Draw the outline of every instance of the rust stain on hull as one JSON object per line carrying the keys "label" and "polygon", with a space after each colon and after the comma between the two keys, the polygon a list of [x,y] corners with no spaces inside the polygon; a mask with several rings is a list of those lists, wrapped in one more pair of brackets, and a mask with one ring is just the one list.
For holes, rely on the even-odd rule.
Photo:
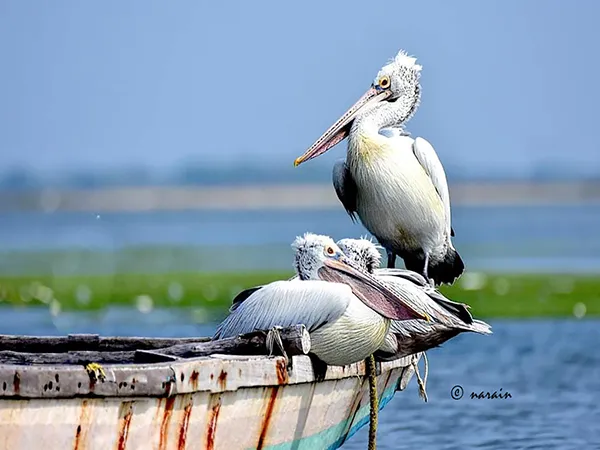
{"label": "rust stain on hull", "polygon": [[221,389],[221,390],[225,390],[226,386],[227,374],[227,372],[223,370],[222,369],[218,377],[217,381]]}
{"label": "rust stain on hull", "polygon": [[[214,450],[214,445],[216,432],[216,428],[221,405],[221,399],[219,394],[215,403],[210,410],[209,415],[208,424],[206,434],[206,443],[205,450]],[[212,401],[213,396],[210,400]]]}
{"label": "rust stain on hull", "polygon": [[284,360],[280,359],[276,361],[276,371],[278,382],[278,384],[282,385],[283,384],[287,384],[289,379],[288,374],[287,368]]}
{"label": "rust stain on hull", "polygon": [[276,402],[279,391],[279,386],[271,388],[271,393],[267,403],[260,433],[256,449],[260,450],[264,447],[265,443]]}
{"label": "rust stain on hull", "polygon": [[128,434],[133,414],[133,402],[123,402],[119,407],[119,429],[116,450],[125,450],[127,442]]}
{"label": "rust stain on hull", "polygon": [[198,390],[198,384],[199,372],[195,370],[193,370],[189,378],[189,381],[192,387],[195,391]]}
{"label": "rust stain on hull", "polygon": [[75,441],[74,446],[74,450],[80,450],[81,440],[81,435],[82,429],[81,425],[78,425],[76,431]]}
{"label": "rust stain on hull", "polygon": [[166,399],[160,430],[159,450],[163,450],[167,448],[166,447],[168,440],[168,430],[173,411],[173,409],[176,397],[170,397]]}
{"label": "rust stain on hull", "polygon": [[187,433],[188,427],[193,405],[193,401],[190,395],[189,403],[185,406],[179,432],[178,445],[178,450],[185,450],[186,445]]}
{"label": "rust stain on hull", "polygon": [[153,426],[156,426],[154,425],[159,419],[161,414],[163,398],[158,398],[158,399],[155,412]]}
{"label": "rust stain on hull", "polygon": [[75,434],[74,450],[83,450],[87,435],[87,426],[90,423],[89,418],[90,413],[88,407],[88,400],[82,400],[81,410]]}

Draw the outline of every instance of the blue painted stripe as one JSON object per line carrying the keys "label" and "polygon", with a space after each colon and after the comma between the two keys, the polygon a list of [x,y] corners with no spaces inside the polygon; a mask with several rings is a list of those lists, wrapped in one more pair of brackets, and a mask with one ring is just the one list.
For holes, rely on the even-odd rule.
{"label": "blue painted stripe", "polygon": [[[328,448],[328,450],[333,450],[338,448],[345,442],[353,436],[359,429],[368,424],[370,419],[369,408],[370,405],[367,404],[361,408],[360,414],[361,418],[357,423],[352,426],[346,437],[342,436],[332,444]],[[393,388],[388,388],[384,393],[380,401],[379,408],[380,412],[394,396],[396,390],[396,386],[391,387]],[[344,423],[348,424],[346,423],[351,419],[347,419]],[[364,408],[364,412],[362,411]]]}
{"label": "blue painted stripe", "polygon": [[[299,440],[268,446],[267,450],[306,450],[322,448],[329,450],[333,450],[339,448],[343,443],[349,439],[361,428],[369,422],[369,403],[360,408],[354,418],[355,421],[345,437],[344,432],[351,426],[350,422],[353,418],[349,418],[327,429],[309,436],[304,437]],[[391,385],[383,393],[380,400],[379,408],[381,411],[394,396],[396,391],[396,382]]]}

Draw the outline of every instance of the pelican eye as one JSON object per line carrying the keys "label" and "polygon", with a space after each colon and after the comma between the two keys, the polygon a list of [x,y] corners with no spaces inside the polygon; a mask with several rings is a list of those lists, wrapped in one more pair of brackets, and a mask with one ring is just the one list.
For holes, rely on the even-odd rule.
{"label": "pelican eye", "polygon": [[379,87],[383,89],[386,89],[390,87],[390,78],[387,76],[382,76],[379,80]]}
{"label": "pelican eye", "polygon": [[327,246],[325,250],[328,255],[333,255],[335,254],[335,250],[330,246]]}

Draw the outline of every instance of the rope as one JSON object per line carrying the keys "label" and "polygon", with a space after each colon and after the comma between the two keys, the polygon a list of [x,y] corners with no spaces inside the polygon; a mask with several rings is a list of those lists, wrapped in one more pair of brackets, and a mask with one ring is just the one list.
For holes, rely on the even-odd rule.
{"label": "rope", "polygon": [[426,385],[428,374],[428,361],[425,351],[422,354],[424,361],[425,366],[424,367],[424,379],[422,379],[419,372],[417,360],[415,354],[412,361],[412,365],[415,371],[415,373],[419,387],[419,394],[422,399],[426,402],[428,401],[426,390]]}
{"label": "rope", "polygon": [[269,352],[269,356],[272,356],[276,345],[279,349],[286,362],[286,366],[288,363],[288,357],[285,351],[280,331],[283,328],[276,326],[268,331],[266,339],[266,346]]}
{"label": "rope", "polygon": [[375,359],[373,355],[371,355],[366,359],[369,381],[370,407],[369,439],[368,444],[368,450],[376,450],[376,440],[378,420],[379,402],[377,391],[377,379]]}

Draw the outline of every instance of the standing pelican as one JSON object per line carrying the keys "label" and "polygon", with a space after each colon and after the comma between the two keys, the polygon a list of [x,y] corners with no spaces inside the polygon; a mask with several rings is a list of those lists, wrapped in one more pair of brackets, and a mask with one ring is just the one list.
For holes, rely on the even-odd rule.
{"label": "standing pelican", "polygon": [[414,114],[419,104],[421,90],[419,82],[421,68],[413,57],[401,50],[394,59],[380,70],[368,91],[301,156],[294,161],[296,166],[324,153],[348,136],[347,158],[335,164],[333,171],[333,184],[338,197],[352,219],[357,215],[365,227],[374,235],[388,252],[388,268],[395,268],[396,254],[404,259],[406,268],[420,273],[435,284],[451,283],[462,274],[464,267],[463,261],[452,245],[451,238],[454,234],[452,229],[449,194],[445,172],[431,144],[423,138],[412,139],[404,130],[404,125]]}
{"label": "standing pelican", "polygon": [[346,365],[365,359],[383,345],[390,326],[390,320],[426,319],[425,315],[416,311],[376,278],[349,265],[343,253],[331,238],[307,233],[302,237],[298,237],[292,245],[295,250],[295,266],[300,279],[284,281],[278,281],[242,292],[234,302],[229,316],[219,325],[214,338],[224,338],[259,330],[268,330],[279,325],[283,327],[304,324],[308,329],[311,339],[311,352],[324,363],[330,365]]}
{"label": "standing pelican", "polygon": [[392,321],[389,334],[385,344],[379,349],[385,353],[393,354],[395,358],[426,351],[441,344],[463,332],[473,332],[481,334],[491,334],[491,327],[485,322],[473,319],[465,304],[454,302],[446,298],[438,291],[430,286],[420,275],[413,272],[395,269],[376,269],[379,265],[381,256],[375,244],[367,239],[342,239],[337,242],[338,246],[355,267],[372,273],[381,281],[392,288],[403,299],[412,299],[411,304],[418,305],[420,309],[430,316],[431,320],[427,322],[418,319],[403,321]]}

